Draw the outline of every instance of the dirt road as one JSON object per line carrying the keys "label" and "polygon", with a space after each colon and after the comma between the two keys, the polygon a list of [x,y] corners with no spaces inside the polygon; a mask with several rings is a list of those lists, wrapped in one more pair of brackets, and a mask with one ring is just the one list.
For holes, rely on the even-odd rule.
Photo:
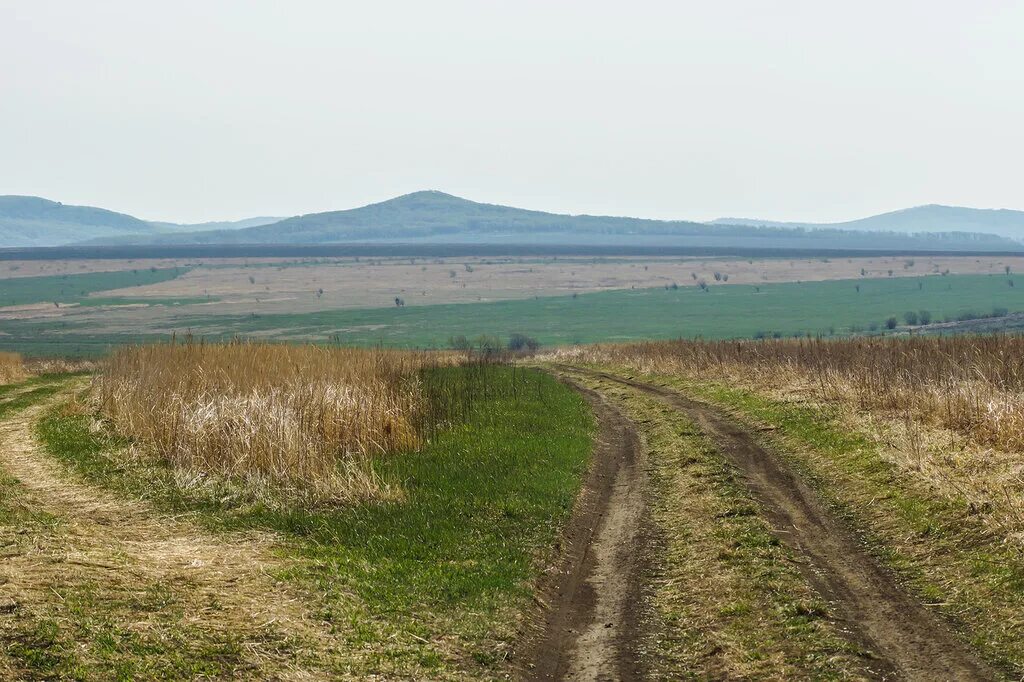
{"label": "dirt road", "polygon": [[573,383],[592,406],[600,426],[593,460],[562,542],[562,550],[557,564],[547,573],[540,589],[543,622],[528,643],[522,678],[533,680],[636,680],[644,678],[636,645],[642,630],[641,591],[647,570],[648,527],[645,521],[645,477],[637,433],[631,422],[597,393]]}
{"label": "dirt road", "polygon": [[[572,367],[559,367],[561,375],[610,381],[654,397],[686,415],[713,441],[723,456],[738,470],[779,539],[801,559],[801,570],[810,584],[831,604],[849,637],[877,658],[870,667],[880,679],[936,680],[978,680],[999,677],[950,631],[947,625],[899,586],[892,575],[870,556],[851,531],[822,503],[817,494],[778,458],[762,447],[753,435],[715,409],[666,389],[624,377]],[[644,561],[630,557],[644,531],[640,516],[628,511],[626,525],[612,521],[624,513],[617,507],[635,499],[642,508],[644,478],[640,473],[622,474],[637,466],[636,433],[629,421],[587,389],[582,389],[597,411],[602,436],[591,477],[569,534],[568,568],[551,600],[543,641],[551,653],[536,661],[537,679],[640,679],[643,671],[630,645],[639,635],[626,629],[631,623],[622,610],[641,608],[630,599],[627,607],[617,599],[624,589],[627,594],[641,594],[636,577],[613,575],[618,571],[644,571]],[[603,638],[590,635],[610,613],[619,615],[612,626],[615,635]],[[613,476],[626,476],[626,488],[606,490]],[[621,543],[619,553],[608,548],[612,543]],[[594,527],[592,537],[582,530]]]}

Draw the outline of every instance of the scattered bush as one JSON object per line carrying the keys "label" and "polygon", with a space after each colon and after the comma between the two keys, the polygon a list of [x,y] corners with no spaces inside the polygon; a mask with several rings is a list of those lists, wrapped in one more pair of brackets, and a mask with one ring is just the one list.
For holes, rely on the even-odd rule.
{"label": "scattered bush", "polygon": [[532,353],[537,351],[541,345],[535,338],[519,333],[515,333],[510,336],[507,346],[508,350],[514,352],[528,352]]}

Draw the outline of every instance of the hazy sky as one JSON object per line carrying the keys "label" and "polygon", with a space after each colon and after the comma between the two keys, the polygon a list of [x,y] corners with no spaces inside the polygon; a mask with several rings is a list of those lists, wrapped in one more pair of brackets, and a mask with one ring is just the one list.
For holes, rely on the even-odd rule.
{"label": "hazy sky", "polygon": [[706,219],[722,215],[834,221],[927,202],[1024,209],[1024,2],[940,0],[622,2],[576,1],[256,2],[0,0],[0,194],[34,194],[70,203],[99,205],[150,219],[192,221],[293,214],[352,207],[418,189],[440,189],[472,199],[563,212]]}

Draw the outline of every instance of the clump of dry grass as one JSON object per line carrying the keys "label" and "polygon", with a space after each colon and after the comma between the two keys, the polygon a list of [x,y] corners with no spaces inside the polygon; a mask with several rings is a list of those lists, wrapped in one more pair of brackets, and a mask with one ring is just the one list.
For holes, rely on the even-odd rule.
{"label": "clump of dry grass", "polygon": [[91,393],[100,413],[118,432],[148,446],[181,471],[229,476],[318,499],[354,500],[387,496],[389,491],[370,466],[371,456],[415,447],[419,442],[418,426],[424,406],[419,384],[419,370],[446,359],[423,353],[281,345],[257,343],[205,344],[190,343],[130,347],[116,352],[95,375]]}
{"label": "clump of dry grass", "polygon": [[36,375],[87,372],[94,371],[98,365],[98,361],[89,359],[51,358],[30,358],[25,361],[26,367],[30,374]]}
{"label": "clump of dry grass", "polygon": [[30,375],[20,354],[12,352],[0,352],[0,384],[10,384],[25,380]]}

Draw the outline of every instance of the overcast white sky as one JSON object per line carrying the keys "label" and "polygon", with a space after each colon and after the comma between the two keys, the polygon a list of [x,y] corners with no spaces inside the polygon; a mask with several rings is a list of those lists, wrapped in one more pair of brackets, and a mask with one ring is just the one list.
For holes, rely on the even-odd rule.
{"label": "overcast white sky", "polygon": [[842,220],[926,202],[1024,209],[1024,3],[994,0],[623,1],[439,0],[409,2],[0,0],[0,194],[28,194],[121,210],[148,219],[192,221],[303,213],[352,207],[419,189],[440,189],[472,199],[561,212],[706,219],[722,215],[801,220]]}

